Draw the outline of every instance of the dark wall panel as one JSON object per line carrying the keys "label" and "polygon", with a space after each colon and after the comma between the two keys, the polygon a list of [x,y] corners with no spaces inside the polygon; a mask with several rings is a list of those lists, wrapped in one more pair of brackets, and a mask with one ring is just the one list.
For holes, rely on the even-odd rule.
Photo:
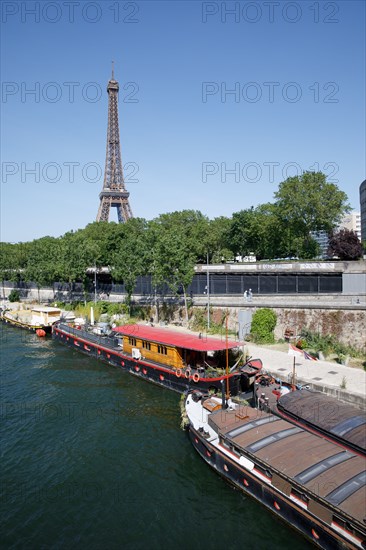
{"label": "dark wall panel", "polygon": [[329,275],[321,276],[320,279],[320,286],[319,291],[322,292],[341,292],[342,290],[342,275],[340,274],[336,274],[334,275]]}
{"label": "dark wall panel", "polygon": [[259,293],[262,294],[272,294],[277,292],[277,275],[260,275],[259,280]]}
{"label": "dark wall panel", "polygon": [[242,276],[239,274],[228,274],[227,277],[227,290],[228,294],[242,294]]}
{"label": "dark wall panel", "polygon": [[299,275],[298,278],[298,292],[301,293],[303,292],[308,293],[318,293],[318,276],[316,275]]}
{"label": "dark wall panel", "polygon": [[258,292],[258,288],[259,276],[257,275],[243,275],[243,293],[245,290],[247,291],[251,290],[253,294],[257,294]]}
{"label": "dark wall panel", "polygon": [[215,274],[210,276],[210,293],[215,294],[226,294],[226,274],[218,275],[219,274]]}
{"label": "dark wall panel", "polygon": [[297,285],[297,276],[295,275],[285,275],[279,274],[278,277],[278,292],[281,293],[296,293]]}

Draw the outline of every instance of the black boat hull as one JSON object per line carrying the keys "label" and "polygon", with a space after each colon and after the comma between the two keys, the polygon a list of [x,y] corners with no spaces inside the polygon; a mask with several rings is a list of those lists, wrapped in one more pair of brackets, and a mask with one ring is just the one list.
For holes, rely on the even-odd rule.
{"label": "black boat hull", "polygon": [[[276,492],[266,483],[262,482],[249,471],[241,469],[240,466],[212,445],[197,431],[190,424],[189,429],[189,437],[194,447],[201,457],[218,473],[237,488],[254,498],[291,527],[299,532],[318,547],[327,550],[335,550],[355,549],[359,548],[342,537],[337,535],[331,529],[309,513]],[[272,537],[275,539],[275,532]]]}

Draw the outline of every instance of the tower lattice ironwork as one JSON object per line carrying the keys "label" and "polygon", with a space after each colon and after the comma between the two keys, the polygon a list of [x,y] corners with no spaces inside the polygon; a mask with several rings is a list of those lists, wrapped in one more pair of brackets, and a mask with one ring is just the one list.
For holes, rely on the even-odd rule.
{"label": "tower lattice ironwork", "polygon": [[114,69],[112,64],[112,76],[107,85],[108,98],[108,124],[107,135],[106,158],[103,188],[99,196],[100,200],[100,204],[97,216],[97,222],[104,221],[109,221],[109,216],[111,207],[117,208],[118,222],[122,223],[133,217],[129,202],[129,193],[125,187],[121,155],[118,116],[118,98],[119,84],[114,78]]}

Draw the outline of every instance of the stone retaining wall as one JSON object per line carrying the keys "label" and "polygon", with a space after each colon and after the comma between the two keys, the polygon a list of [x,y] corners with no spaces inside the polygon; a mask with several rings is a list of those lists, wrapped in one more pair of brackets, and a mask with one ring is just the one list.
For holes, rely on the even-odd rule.
{"label": "stone retaining wall", "polygon": [[[304,327],[314,332],[323,335],[333,335],[341,342],[357,348],[366,350],[366,344],[365,340],[366,330],[366,309],[323,309],[320,307],[308,308],[288,308],[284,307],[272,307],[277,316],[277,322],[275,330],[275,339],[284,338],[285,330],[289,328],[293,329],[295,334],[299,334]],[[227,310],[229,310],[229,329],[234,330],[238,330],[238,312],[246,307],[231,307],[229,308],[213,308],[211,318],[218,323]],[[259,307],[251,307],[253,314]]]}

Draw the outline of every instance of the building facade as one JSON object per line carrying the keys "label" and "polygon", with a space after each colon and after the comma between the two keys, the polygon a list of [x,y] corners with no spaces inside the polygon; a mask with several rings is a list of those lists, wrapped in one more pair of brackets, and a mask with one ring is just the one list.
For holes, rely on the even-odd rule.
{"label": "building facade", "polygon": [[358,212],[354,211],[349,214],[346,215],[342,220],[339,226],[339,229],[346,229],[354,231],[357,235],[360,240],[361,240],[361,216],[360,212]]}
{"label": "building facade", "polygon": [[[361,213],[354,211],[343,217],[340,223],[337,228],[337,232],[342,229],[347,229],[356,233],[358,237],[361,241],[366,239],[366,226],[365,229],[365,235],[362,240],[361,232]],[[329,242],[328,233],[325,231],[320,231],[316,232],[311,232],[311,235],[318,244],[320,248],[320,258],[324,259],[328,257],[327,252]],[[366,179],[365,182],[364,194],[365,208],[365,217],[364,224],[366,224]]]}
{"label": "building facade", "polygon": [[361,183],[360,188],[360,208],[361,212],[360,214],[361,236],[361,241],[364,242],[366,241],[366,180],[365,180]]}

